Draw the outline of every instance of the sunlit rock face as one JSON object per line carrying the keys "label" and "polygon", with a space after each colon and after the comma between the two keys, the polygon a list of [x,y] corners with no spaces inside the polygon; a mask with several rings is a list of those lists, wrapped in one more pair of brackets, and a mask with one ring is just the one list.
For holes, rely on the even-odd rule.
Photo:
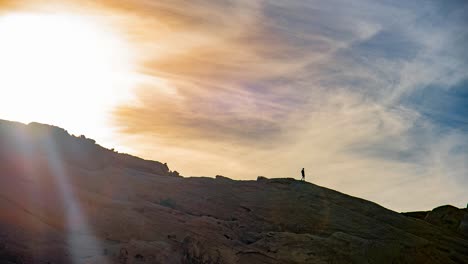
{"label": "sunlit rock face", "polygon": [[[142,159],[103,148],[90,139],[71,136],[64,129],[38,124],[25,125],[0,120],[0,263],[223,263],[444,263],[468,263],[468,239],[464,234],[429,221],[429,214],[420,211],[416,216],[424,214],[424,218],[399,214],[373,203],[312,184],[291,179],[269,179],[263,176],[257,181],[235,181],[223,176],[212,178],[191,178],[177,177],[178,173],[170,171],[166,164]],[[435,211],[431,213],[437,219],[446,219]]]}

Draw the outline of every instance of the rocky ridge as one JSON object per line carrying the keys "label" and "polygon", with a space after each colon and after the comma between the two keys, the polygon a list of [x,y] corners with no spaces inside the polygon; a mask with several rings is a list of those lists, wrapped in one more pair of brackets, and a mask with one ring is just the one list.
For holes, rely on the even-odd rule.
{"label": "rocky ridge", "polygon": [[288,178],[270,179],[262,177],[255,181],[236,181],[219,175],[215,178],[201,177],[180,177],[163,163],[145,160],[103,148],[90,139],[72,136],[60,128],[34,123],[28,125],[0,120],[0,263],[202,263],[206,264],[225,263],[468,263],[468,239],[464,230],[466,210],[451,210],[400,214],[382,207],[377,204],[309,183]]}

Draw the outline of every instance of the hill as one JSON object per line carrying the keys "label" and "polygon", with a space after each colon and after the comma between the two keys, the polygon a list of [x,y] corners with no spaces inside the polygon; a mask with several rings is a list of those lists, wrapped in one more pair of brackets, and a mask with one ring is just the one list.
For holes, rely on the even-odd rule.
{"label": "hill", "polygon": [[382,207],[377,204],[309,183],[288,178],[276,179],[259,178],[255,181],[237,181],[221,176],[215,178],[201,177],[182,177],[160,162],[149,161],[103,148],[84,136],[76,137],[61,128],[34,123],[28,125],[0,120],[0,263],[216,263],[392,263],[468,263],[467,211],[446,206],[431,212],[418,212],[401,214]]}

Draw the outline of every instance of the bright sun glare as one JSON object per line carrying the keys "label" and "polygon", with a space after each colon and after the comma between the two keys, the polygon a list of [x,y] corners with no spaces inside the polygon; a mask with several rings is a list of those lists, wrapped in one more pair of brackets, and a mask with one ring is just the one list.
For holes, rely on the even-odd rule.
{"label": "bright sun glare", "polygon": [[14,13],[0,16],[0,119],[5,119],[26,122],[36,121],[61,126],[73,133],[85,134],[104,139],[109,136],[109,113],[115,105],[127,99],[134,84],[134,67],[129,47],[122,37],[105,24],[90,17],[65,14]]}

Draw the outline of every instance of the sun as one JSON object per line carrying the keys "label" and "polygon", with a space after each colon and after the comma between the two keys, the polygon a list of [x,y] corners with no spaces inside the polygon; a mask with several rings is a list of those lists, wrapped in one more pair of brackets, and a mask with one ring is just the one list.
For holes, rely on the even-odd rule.
{"label": "sun", "polygon": [[0,119],[5,119],[23,122],[41,122],[61,126],[73,133],[80,133],[97,137],[105,137],[109,129],[109,113],[116,105],[128,99],[135,84],[135,69],[130,46],[122,36],[109,25],[93,17],[69,14],[31,13],[12,13],[0,16]]}

